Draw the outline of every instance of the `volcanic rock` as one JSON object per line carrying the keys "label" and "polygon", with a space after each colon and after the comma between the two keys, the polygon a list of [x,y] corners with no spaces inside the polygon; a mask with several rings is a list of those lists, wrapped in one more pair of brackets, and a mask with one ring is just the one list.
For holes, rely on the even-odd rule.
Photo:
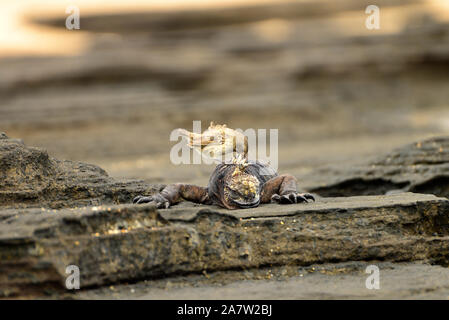
{"label": "volcanic rock", "polygon": [[268,265],[279,266],[305,266],[318,263],[330,263],[350,261],[425,261],[430,263],[447,264],[449,255],[449,200],[431,195],[404,193],[395,195],[321,199],[317,203],[286,205],[263,205],[255,209],[226,210],[211,206],[185,204],[158,211],[153,205],[121,205],[55,210],[29,209],[4,209],[5,217],[0,224],[0,293],[4,296],[14,296],[47,292],[65,292],[66,268],[71,265],[79,266],[81,288],[92,288],[120,282],[162,278],[182,274],[186,275],[207,272],[261,268]]}
{"label": "volcanic rock", "polygon": [[147,184],[142,181],[128,180],[123,179],[119,180],[111,178],[104,170],[97,166],[80,162],[61,160],[50,157],[46,151],[40,148],[28,147],[20,140],[7,138],[6,134],[0,133],[0,207],[13,207],[17,208],[32,207],[43,207],[58,208],[105,204],[117,204],[130,202],[133,197],[139,194],[152,194],[164,186]]}
{"label": "volcanic rock", "polygon": [[433,138],[403,146],[385,155],[380,156],[359,165],[326,167],[313,172],[314,181],[306,188],[310,191],[326,197],[365,195],[379,195],[394,192],[409,192],[426,193],[449,198],[449,136]]}

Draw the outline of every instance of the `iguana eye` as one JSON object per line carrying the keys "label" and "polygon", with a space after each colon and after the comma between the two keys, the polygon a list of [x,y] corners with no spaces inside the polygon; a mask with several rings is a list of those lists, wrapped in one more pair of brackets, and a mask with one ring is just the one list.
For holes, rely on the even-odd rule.
{"label": "iguana eye", "polygon": [[231,195],[234,196],[239,197],[240,195],[241,194],[237,191],[232,189],[230,189],[231,191]]}

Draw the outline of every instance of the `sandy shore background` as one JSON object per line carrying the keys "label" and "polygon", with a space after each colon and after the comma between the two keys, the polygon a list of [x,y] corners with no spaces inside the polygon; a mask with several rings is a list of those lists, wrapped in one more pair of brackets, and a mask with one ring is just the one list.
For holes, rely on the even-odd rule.
{"label": "sandy shore background", "polygon": [[[45,147],[54,157],[94,163],[106,169],[112,176],[142,178],[151,183],[184,181],[205,184],[212,169],[208,166],[174,166],[169,160],[171,130],[180,127],[192,130],[192,120],[202,120],[204,129],[211,120],[234,128],[279,129],[279,169],[302,177],[318,167],[330,164],[349,164],[409,142],[449,133],[449,6],[446,1],[376,1],[381,10],[381,30],[368,30],[365,25],[367,1],[349,0],[335,2],[330,0],[281,2],[277,1],[224,2],[180,1],[98,1],[48,1],[0,2],[0,129],[12,137],[22,138],[27,145]],[[81,11],[81,29],[69,31],[65,27],[67,4],[78,5]]]}

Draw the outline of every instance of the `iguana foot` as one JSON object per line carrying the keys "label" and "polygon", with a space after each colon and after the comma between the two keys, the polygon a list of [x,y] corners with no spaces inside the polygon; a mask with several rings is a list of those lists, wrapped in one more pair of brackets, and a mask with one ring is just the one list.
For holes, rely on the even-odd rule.
{"label": "iguana foot", "polygon": [[151,197],[148,197],[140,195],[138,196],[136,196],[133,200],[133,204],[135,204],[146,203],[151,202]]}
{"label": "iguana foot", "polygon": [[140,204],[154,202],[157,208],[161,209],[162,208],[167,208],[171,207],[169,201],[159,194],[156,194],[152,196],[138,196],[133,199],[133,203],[136,204]]}
{"label": "iguana foot", "polygon": [[312,200],[315,201],[315,200],[314,196],[308,193],[296,193],[292,192],[294,193],[289,193],[284,195],[274,194],[271,198],[271,202],[274,202],[280,204],[290,204],[297,203],[308,202],[308,200]]}

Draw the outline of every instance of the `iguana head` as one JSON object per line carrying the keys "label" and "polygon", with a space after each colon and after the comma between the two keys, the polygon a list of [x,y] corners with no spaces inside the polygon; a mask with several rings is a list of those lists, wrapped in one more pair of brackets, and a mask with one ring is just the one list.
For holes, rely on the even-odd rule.
{"label": "iguana head", "polygon": [[224,188],[224,198],[223,200],[226,207],[231,208],[248,208],[257,207],[260,202],[260,183],[258,179],[250,174],[246,173],[242,170],[242,166],[237,165],[235,169],[225,183]]}

